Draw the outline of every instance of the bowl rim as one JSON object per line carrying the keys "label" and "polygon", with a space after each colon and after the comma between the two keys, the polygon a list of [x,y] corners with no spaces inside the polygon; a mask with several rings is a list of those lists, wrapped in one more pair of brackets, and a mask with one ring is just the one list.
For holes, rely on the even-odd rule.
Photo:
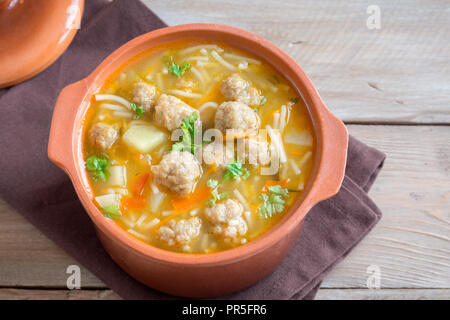
{"label": "bowl rim", "polygon": [[[301,222],[312,207],[316,203],[337,193],[339,187],[334,188],[324,196],[323,192],[311,192],[319,187],[317,178],[325,162],[321,148],[326,116],[331,116],[334,121],[340,121],[326,108],[308,76],[293,59],[269,41],[245,30],[225,25],[202,23],[195,23],[168,27],[149,32],[131,40],[117,49],[100,63],[96,69],[87,77],[80,82],[86,91],[79,105],[73,125],[72,140],[72,165],[58,163],[53,160],[49,150],[49,158],[63,168],[70,177],[77,193],[82,203],[95,226],[100,229],[111,239],[146,258],[160,263],[204,266],[233,263],[248,258],[277,243],[293,231]],[[144,43],[149,43],[157,39],[166,38],[167,42],[174,42],[182,38],[172,40],[176,35],[200,32],[225,35],[246,44],[238,48],[250,52],[266,61],[276,70],[285,76],[293,87],[302,98],[309,112],[316,138],[315,151],[316,155],[315,164],[304,192],[279,222],[263,234],[243,245],[230,249],[213,253],[181,253],[158,248],[142,241],[127,232],[110,219],[106,219],[94,203],[93,196],[85,170],[82,164],[82,140],[85,115],[90,105],[90,99],[95,92],[109,75],[118,68],[110,69],[113,65],[122,59],[126,53],[134,50]],[[284,68],[288,68],[297,78],[296,83],[281,70],[281,66],[267,60],[261,52],[254,52],[256,49],[284,64]],[[344,176],[344,172],[338,172],[339,186]],[[255,50],[251,50],[243,46],[251,44],[255,46]],[[122,60],[119,66],[123,65],[127,60]],[[198,39],[198,36],[191,36],[192,39]],[[313,110],[317,113],[313,117]]]}

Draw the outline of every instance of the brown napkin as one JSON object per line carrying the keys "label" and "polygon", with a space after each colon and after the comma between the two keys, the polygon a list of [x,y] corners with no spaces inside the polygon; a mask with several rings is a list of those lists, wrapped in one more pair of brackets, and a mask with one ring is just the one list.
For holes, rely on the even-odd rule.
{"label": "brown napkin", "polygon": [[[93,226],[79,201],[67,176],[47,159],[48,135],[53,108],[57,97],[62,88],[87,76],[107,55],[127,41],[139,35],[166,25],[140,2],[136,0],[89,0],[86,5],[82,26],[74,41],[62,57],[49,68],[31,80],[7,89],[0,90],[0,108],[2,120],[0,124],[0,196],[25,217],[37,228],[122,297],[128,299],[174,298],[141,285],[124,272],[110,259],[97,238]],[[338,195],[315,206],[307,217],[302,234],[285,260],[272,274],[250,288],[225,297],[231,299],[309,299],[313,298],[323,278],[333,266],[341,260],[370,230],[380,218],[381,213],[366,193],[376,177],[383,163],[384,155],[351,137],[349,143],[349,155],[344,183]]]}

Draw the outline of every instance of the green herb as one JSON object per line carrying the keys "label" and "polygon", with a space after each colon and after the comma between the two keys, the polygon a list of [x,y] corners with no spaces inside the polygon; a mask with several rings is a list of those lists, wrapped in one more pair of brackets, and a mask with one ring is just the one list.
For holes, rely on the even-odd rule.
{"label": "green herb", "polygon": [[104,216],[110,219],[119,219],[121,216],[121,214],[116,204],[111,204],[110,206],[103,208],[102,208]]}
{"label": "green herb", "polygon": [[183,132],[183,137],[182,135],[181,141],[177,142],[172,145],[171,150],[188,151],[194,154],[196,149],[201,146],[194,144],[194,138],[197,131],[196,125],[196,121],[198,116],[197,112],[194,112],[191,116],[184,118],[180,127]]}
{"label": "green herb", "polygon": [[259,104],[261,106],[263,106],[267,101],[267,97],[263,96]]}
{"label": "green herb", "polygon": [[237,161],[235,161],[228,164],[223,177],[223,182],[232,179],[236,180],[241,176],[244,180],[248,178],[250,174],[250,171],[243,167],[241,162]]}
{"label": "green herb", "polygon": [[218,187],[222,184],[219,184],[217,180],[211,179],[210,178],[207,182],[206,186],[212,189],[211,194],[213,195],[212,196],[208,201],[208,205],[211,207],[215,205],[217,201],[227,199],[229,196],[227,192],[219,193],[218,191]]}
{"label": "green herb", "polygon": [[293,102],[291,103],[296,104],[298,102],[298,98],[293,98],[289,100],[291,101],[289,102]]}
{"label": "green herb", "polygon": [[178,65],[173,61],[173,57],[171,56],[170,58],[164,57],[163,58],[164,63],[167,65],[168,69],[169,72],[177,77],[181,77],[185,72],[191,68],[191,65],[186,61],[181,64],[182,65]]}
{"label": "green herb", "polygon": [[266,219],[270,218],[277,213],[281,213],[285,207],[285,202],[284,198],[288,197],[288,189],[282,188],[279,184],[274,186],[268,187],[268,194],[266,193],[261,194],[259,198],[263,203],[259,208],[259,216]]}
{"label": "green herb", "polygon": [[132,110],[136,113],[139,118],[143,116],[145,112],[143,108],[144,107],[137,107],[136,104],[132,103],[131,106]]}
{"label": "green herb", "polygon": [[109,164],[107,159],[102,157],[98,157],[94,155],[94,156],[89,157],[86,161],[86,169],[91,172],[93,173],[92,178],[95,181],[101,180],[105,182],[108,178],[110,174],[107,168]]}
{"label": "green herb", "polygon": [[208,187],[213,189],[217,187],[218,185],[218,181],[213,179],[209,179],[206,184],[207,186]]}

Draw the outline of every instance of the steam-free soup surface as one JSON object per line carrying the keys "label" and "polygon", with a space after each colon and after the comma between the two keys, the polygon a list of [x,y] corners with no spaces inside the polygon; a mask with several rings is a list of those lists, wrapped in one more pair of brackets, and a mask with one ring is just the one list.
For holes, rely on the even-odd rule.
{"label": "steam-free soup surface", "polygon": [[185,41],[169,46],[155,48],[138,56],[111,75],[102,89],[95,96],[88,112],[85,129],[84,150],[87,171],[95,197],[94,201],[107,219],[111,219],[133,236],[151,245],[168,250],[190,253],[208,253],[229,249],[252,241],[275,225],[289,210],[302,193],[309,177],[314,159],[314,135],[306,107],[285,78],[276,72],[265,62],[247,53],[221,43],[208,43]]}

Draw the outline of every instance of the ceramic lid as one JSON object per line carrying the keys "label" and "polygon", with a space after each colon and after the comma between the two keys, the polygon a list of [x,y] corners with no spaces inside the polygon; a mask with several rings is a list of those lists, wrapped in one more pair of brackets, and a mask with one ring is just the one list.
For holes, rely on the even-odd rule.
{"label": "ceramic lid", "polygon": [[71,42],[78,29],[84,6],[84,0],[60,0],[56,1],[40,0],[0,0],[0,88],[9,86],[27,80],[45,69],[62,55]]}

